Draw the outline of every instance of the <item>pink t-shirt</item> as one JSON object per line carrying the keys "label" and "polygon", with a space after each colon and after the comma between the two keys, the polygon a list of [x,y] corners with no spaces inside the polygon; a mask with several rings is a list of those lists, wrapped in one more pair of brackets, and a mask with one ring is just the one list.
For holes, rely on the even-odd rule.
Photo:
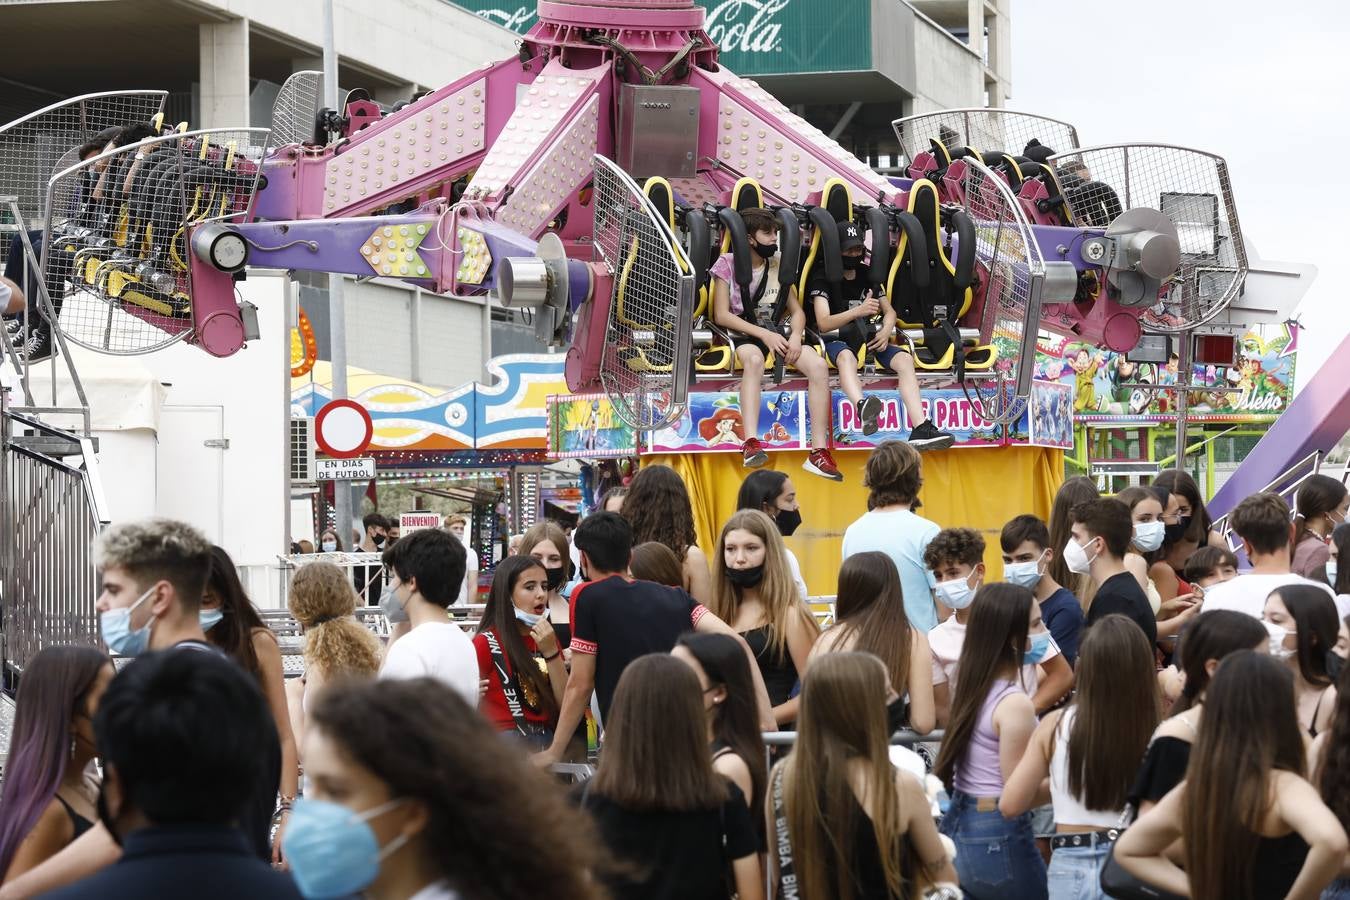
{"label": "pink t-shirt", "polygon": [[[734,255],[730,253],[723,253],[709,269],[710,274],[728,285],[730,311],[737,316],[742,315],[743,307],[740,290],[734,279]],[[750,293],[752,298],[758,290],[760,284],[769,268],[767,264],[756,269],[752,267],[752,276],[750,286]]]}

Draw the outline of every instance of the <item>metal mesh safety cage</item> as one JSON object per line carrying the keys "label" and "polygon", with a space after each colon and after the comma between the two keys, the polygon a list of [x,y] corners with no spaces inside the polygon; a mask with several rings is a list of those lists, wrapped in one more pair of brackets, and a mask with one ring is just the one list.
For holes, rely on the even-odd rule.
{"label": "metal mesh safety cage", "polygon": [[1077,131],[1073,125],[1046,117],[1000,109],[976,108],[959,108],[939,111],[897,119],[892,122],[906,163],[912,163],[919,153],[930,151],[930,140],[940,140],[950,151],[967,146],[981,152],[1000,151],[1016,156],[1022,155],[1029,142],[1034,139],[1053,150],[1061,152],[1079,147]]}
{"label": "metal mesh safety cage", "polygon": [[14,234],[20,226],[39,231],[46,216],[44,205],[46,186],[52,174],[78,161],[79,148],[92,140],[105,129],[149,123],[163,108],[168,92],[155,90],[127,90],[84,95],[59,102],[0,126],[0,196],[15,196],[24,222],[10,222],[7,208],[0,212],[0,266],[6,263],[12,247]]}
{"label": "metal mesh safety cage", "polygon": [[[980,283],[975,310],[981,341],[995,345],[999,355],[991,378],[972,378],[968,381],[974,393],[971,399],[981,417],[997,424],[1011,424],[1023,414],[1030,393],[1045,276],[1045,262],[1025,215],[1004,179],[979,162],[969,159],[963,182],[965,210],[974,225],[976,269]],[[959,254],[967,252],[965,247],[958,247]]]}
{"label": "metal mesh safety cage", "polygon": [[103,354],[132,355],[153,351],[184,337],[193,328],[189,230],[206,222],[247,219],[254,198],[269,131],[263,129],[234,128],[172,133],[100,154],[57,173],[48,185],[46,232],[42,256],[43,278],[57,314],[58,326],[67,339]]}
{"label": "metal mesh safety cage", "polygon": [[1203,151],[1169,145],[1125,144],[1082,149],[1052,156],[1075,226],[1100,228],[1109,226],[1115,215],[1134,208],[1150,208],[1164,213],[1177,228],[1182,260],[1174,275],[1163,283],[1157,302],[1144,309],[1140,321],[1147,331],[1174,333],[1189,330],[1216,317],[1239,295],[1249,268],[1225,159]]}
{"label": "metal mesh safety cage", "polygon": [[691,325],[694,291],[692,270],[676,236],[658,214],[636,183],[611,160],[597,154],[594,158],[594,248],[614,280],[600,372],[600,381],[620,418],[639,431],[660,429],[678,420],[687,402],[692,342]]}
{"label": "metal mesh safety cage", "polygon": [[289,76],[281,88],[273,105],[272,120],[271,147],[279,147],[312,141],[314,137],[322,82],[322,72],[307,70],[294,73]]}

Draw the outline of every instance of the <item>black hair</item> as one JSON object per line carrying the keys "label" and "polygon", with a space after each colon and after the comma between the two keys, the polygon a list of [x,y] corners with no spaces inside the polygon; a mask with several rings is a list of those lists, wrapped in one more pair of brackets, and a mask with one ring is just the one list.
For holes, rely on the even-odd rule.
{"label": "black hair", "polygon": [[737,509],[751,509],[762,511],[775,509],[777,499],[782,492],[784,484],[789,480],[787,474],[772,469],[760,469],[751,473],[742,483],[737,498]]}
{"label": "black hair", "polygon": [[363,530],[369,531],[372,527],[387,528],[389,527],[389,519],[378,513],[369,513],[362,518]]}
{"label": "black hair", "polygon": [[1085,532],[1092,538],[1101,537],[1110,556],[1119,559],[1125,556],[1133,539],[1133,526],[1130,509],[1125,503],[1113,498],[1101,498],[1077,504],[1072,511],[1072,521],[1083,526]]}
{"label": "black hair", "polygon": [[224,549],[213,545],[207,586],[217,597],[223,617],[220,622],[207,632],[208,641],[218,647],[261,682],[263,676],[253,643],[254,630],[267,628],[243,587],[232,559]]}
{"label": "black hair", "polygon": [[592,514],[581,521],[573,535],[573,544],[586,554],[595,569],[602,572],[627,572],[630,563],[633,539],[633,531],[627,519],[618,513],[600,511]]}
{"label": "black hair", "polygon": [[441,529],[430,528],[420,530],[398,540],[383,553],[381,562],[404,582],[415,579],[418,593],[429,602],[447,609],[457,598],[466,573],[467,563],[467,551],[460,541],[448,532]]}
{"label": "black hair", "polygon": [[133,808],[153,824],[229,824],[239,819],[258,795],[256,779],[265,776],[266,767],[258,764],[258,751],[279,741],[271,713],[258,684],[224,655],[188,649],[171,649],[140,656],[115,677],[103,697],[93,721],[97,744],[105,765],[115,773],[122,800],[122,811]]}

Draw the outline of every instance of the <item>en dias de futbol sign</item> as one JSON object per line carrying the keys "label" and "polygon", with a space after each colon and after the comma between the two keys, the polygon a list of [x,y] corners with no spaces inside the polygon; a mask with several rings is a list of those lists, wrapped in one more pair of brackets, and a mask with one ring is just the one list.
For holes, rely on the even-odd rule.
{"label": "en dias de futbol sign", "polygon": [[[737,74],[749,76],[870,70],[871,66],[870,0],[840,0],[827,4],[814,0],[705,0],[705,29],[721,50],[720,62]],[[486,19],[523,35],[537,21],[534,0],[459,0],[456,4]]]}

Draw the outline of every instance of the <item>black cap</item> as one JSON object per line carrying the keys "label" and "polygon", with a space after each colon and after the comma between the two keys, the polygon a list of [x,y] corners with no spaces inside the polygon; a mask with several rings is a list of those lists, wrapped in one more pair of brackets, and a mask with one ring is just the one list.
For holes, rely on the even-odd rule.
{"label": "black cap", "polygon": [[851,221],[839,223],[838,228],[840,247],[841,251],[864,247],[862,232],[858,224]]}

